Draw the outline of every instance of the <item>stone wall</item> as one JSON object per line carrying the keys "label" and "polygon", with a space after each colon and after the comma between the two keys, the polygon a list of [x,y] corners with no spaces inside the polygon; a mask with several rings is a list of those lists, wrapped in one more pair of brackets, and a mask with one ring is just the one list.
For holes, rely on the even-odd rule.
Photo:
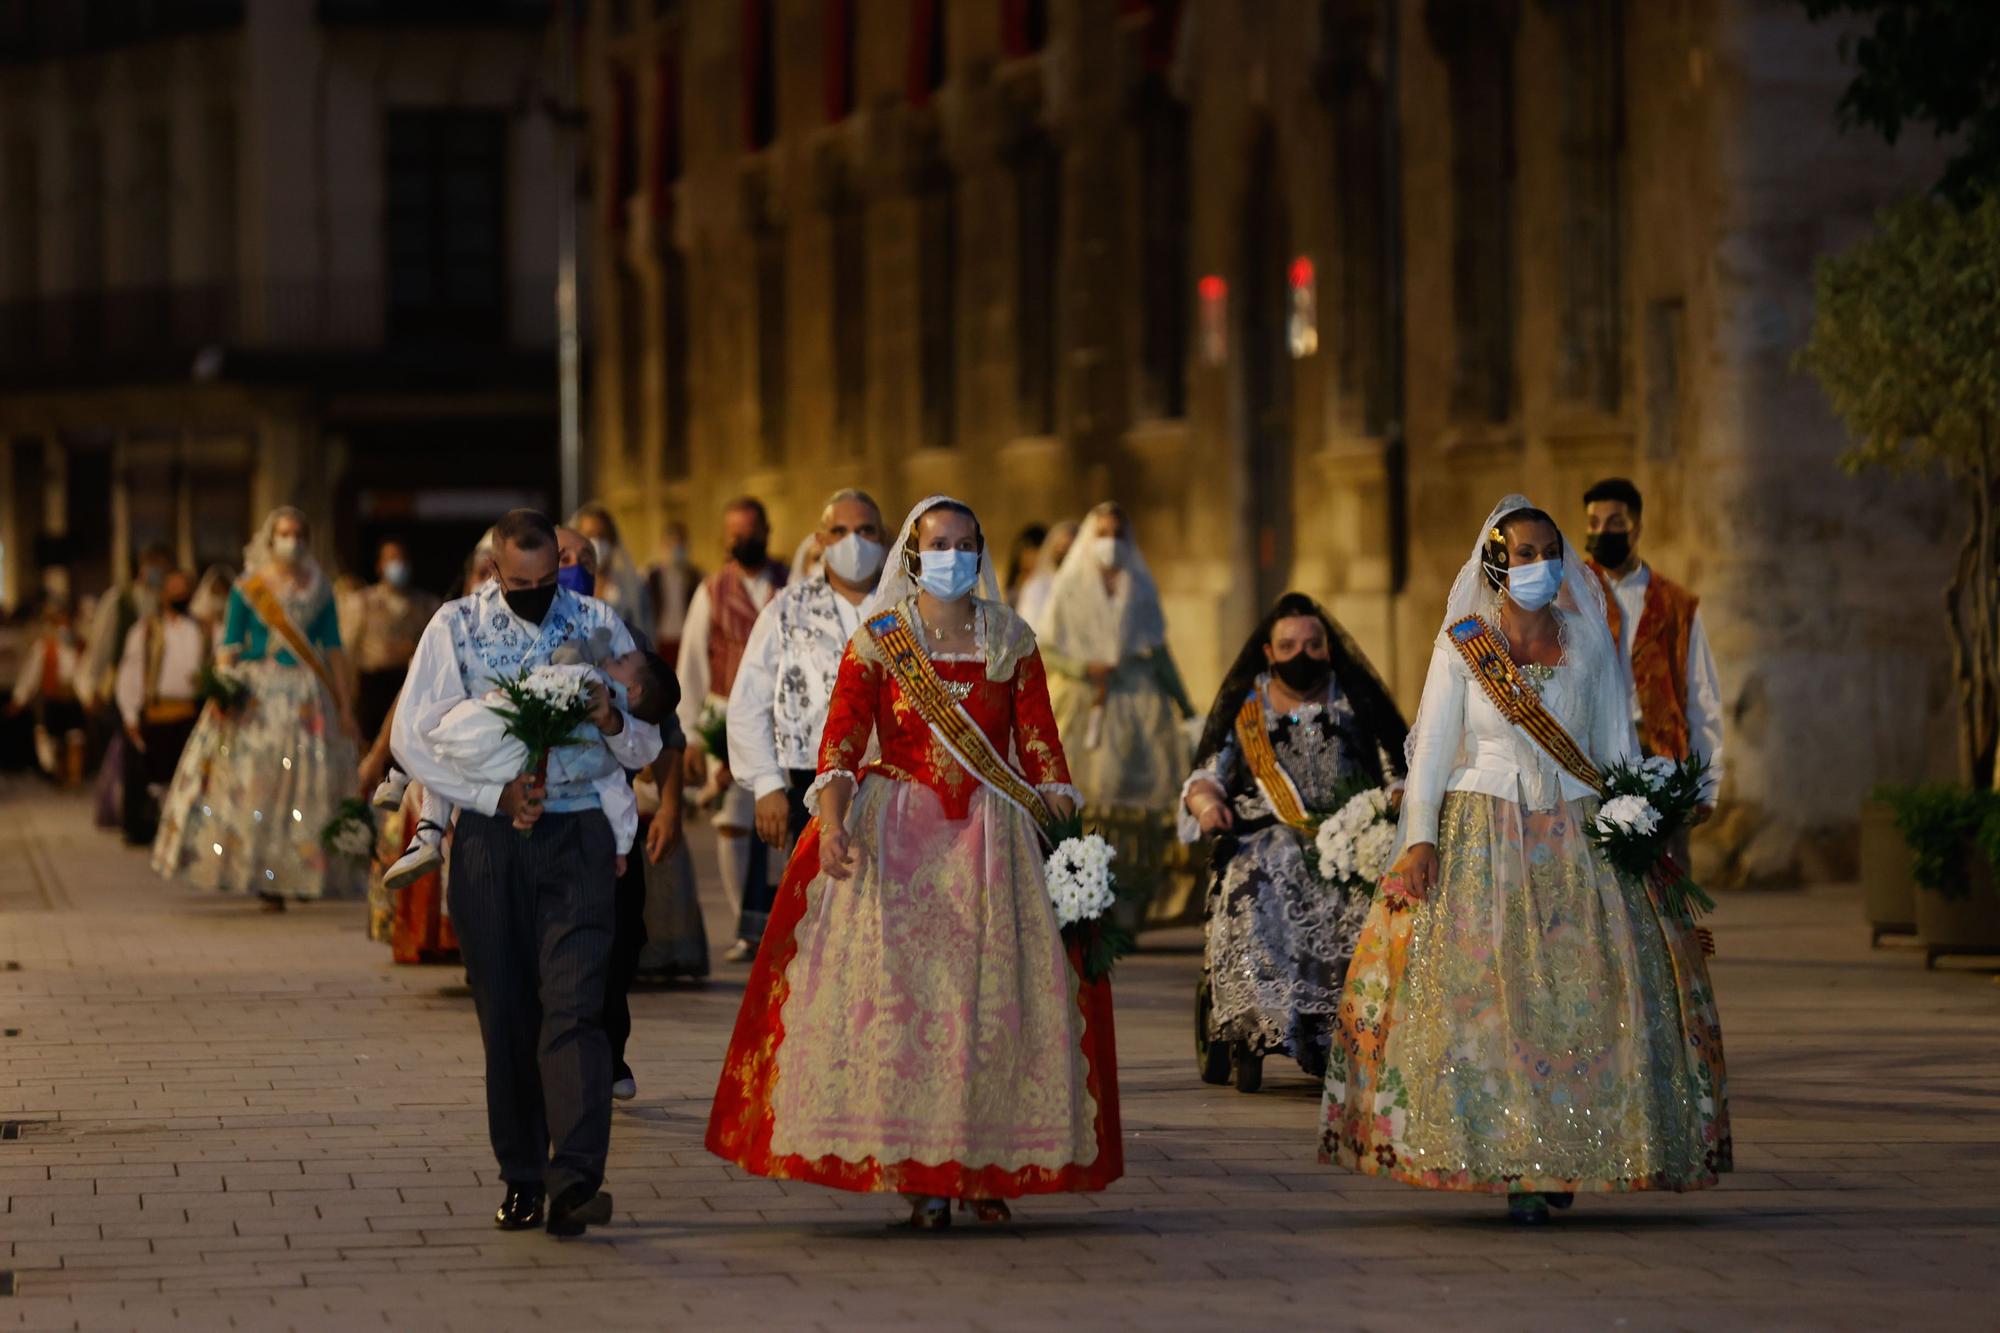
{"label": "stone wall", "polygon": [[[1646,553],[1701,594],[1726,681],[1731,773],[1725,817],[1699,848],[1703,871],[1724,881],[1838,874],[1850,867],[1852,810],[1872,783],[1948,768],[1951,733],[1938,601],[1949,515],[1932,489],[1854,482],[1835,470],[1842,433],[1789,360],[1808,328],[1812,261],[1860,234],[1875,208],[1928,180],[1936,157],[1834,135],[1831,112],[1843,81],[1834,36],[1772,0],[1396,0],[1190,0],[1166,44],[1140,5],[1054,0],[1040,53],[1005,51],[999,0],[951,0],[944,62],[927,82],[908,3],[856,5],[851,110],[827,107],[825,7],[813,0],[771,5],[774,137],[753,147],[743,5],[691,0],[672,22],[593,30],[591,96],[599,112],[617,107],[623,69],[641,164],[676,123],[683,173],[662,191],[640,171],[622,208],[600,206],[599,357],[593,404],[597,485],[646,548],[663,520],[684,519],[712,552],[723,499],[747,489],[765,496],[787,550],[837,485],[866,485],[894,511],[935,490],[974,500],[996,538],[1114,497],[1127,504],[1162,585],[1177,654],[1196,693],[1211,689],[1268,596],[1295,585],[1326,599],[1414,708],[1447,587],[1494,499],[1523,489],[1581,534],[1581,492],[1601,475],[1628,474],[1648,493]],[[1161,392],[1155,327],[1160,255],[1181,264],[1183,391]],[[1186,135],[1180,209],[1159,205],[1161,147]],[[1287,316],[1306,260],[1318,319],[1297,346]],[[1046,286],[1031,263],[1052,196],[1059,256]],[[664,341],[670,281],[682,282],[683,370]],[[672,383],[684,384],[686,463],[667,448]],[[598,115],[597,180],[615,179],[616,127]],[[1197,286],[1221,291],[1223,344],[1212,347]],[[660,115],[660,87],[678,86],[678,115]]]}

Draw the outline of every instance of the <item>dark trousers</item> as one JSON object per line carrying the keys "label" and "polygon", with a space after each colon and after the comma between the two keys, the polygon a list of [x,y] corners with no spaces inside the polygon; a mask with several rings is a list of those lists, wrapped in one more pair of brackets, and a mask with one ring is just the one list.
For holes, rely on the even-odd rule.
{"label": "dark trousers", "polygon": [[615,856],[612,831],[601,811],[544,815],[525,837],[506,820],[462,809],[453,841],[449,902],[475,1002],[485,1051],[489,1134],[502,1178],[512,1185],[543,1183],[553,1198],[580,1184],[594,1189],[601,1183],[610,1134],[610,1052],[603,1025],[605,985],[614,932]]}
{"label": "dark trousers", "polygon": [[150,845],[157,831],[160,804],[150,788],[169,784],[196,723],[192,716],[184,721],[141,724],[140,732],[145,748],[143,752],[128,742],[121,748],[122,758],[121,824],[126,842],[136,845]]}
{"label": "dark trousers", "polygon": [[618,879],[616,890],[614,936],[608,969],[603,1022],[609,1045],[614,1080],[633,1077],[625,1057],[632,1026],[628,994],[637,975],[641,954],[648,939],[645,922],[647,892],[645,844],[650,818],[642,819],[625,875]]}
{"label": "dark trousers", "polygon": [[775,887],[769,880],[769,847],[753,833],[748,833],[749,853],[736,936],[754,947],[761,942],[776,895]]}
{"label": "dark trousers", "polygon": [[786,769],[790,807],[788,826],[788,843],[785,851],[788,862],[790,852],[804,832],[812,814],[806,804],[806,794],[817,777],[814,770]]}
{"label": "dark trousers", "polygon": [[356,717],[364,748],[372,743],[379,734],[406,680],[407,667],[398,667],[393,669],[359,672],[357,680]]}

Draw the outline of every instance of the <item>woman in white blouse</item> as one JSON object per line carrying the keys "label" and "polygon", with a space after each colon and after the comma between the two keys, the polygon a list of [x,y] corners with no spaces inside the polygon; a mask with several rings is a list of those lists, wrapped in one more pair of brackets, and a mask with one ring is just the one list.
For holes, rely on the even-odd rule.
{"label": "woman in white blouse", "polygon": [[1492,669],[1532,695],[1598,770],[1638,757],[1626,681],[1607,630],[1600,587],[1547,514],[1512,495],[1492,511],[1454,587],[1411,738],[1401,855],[1377,895],[1346,980],[1323,1112],[1321,1158],[1424,1188],[1506,1194],[1515,1220],[1540,1223],[1579,1192],[1704,1188],[1731,1164],[1719,1027],[1702,955],[1691,928],[1659,911],[1646,885],[1620,876],[1586,837],[1599,794],[1496,705],[1459,642],[1487,630],[1505,655]]}

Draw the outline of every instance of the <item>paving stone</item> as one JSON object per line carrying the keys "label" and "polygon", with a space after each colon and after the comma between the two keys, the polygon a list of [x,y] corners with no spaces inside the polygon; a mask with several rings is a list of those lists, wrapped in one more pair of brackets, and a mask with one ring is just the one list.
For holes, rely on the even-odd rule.
{"label": "paving stone", "polygon": [[[0,1329],[441,1329],[736,1327],[829,1331],[929,1324],[971,1328],[1240,1329],[1259,1324],[1380,1330],[1492,1327],[1680,1329],[1991,1327],[2000,1268],[2000,988],[1974,967],[1926,973],[1908,949],[1869,950],[1852,886],[1727,897],[1717,915],[1716,983],[1728,1039],[1740,1171],[1712,1193],[1591,1197],[1544,1231],[1509,1228],[1493,1199],[1425,1194],[1316,1163],[1317,1088],[1277,1060],[1256,1097],[1198,1083],[1188,1034],[1199,942],[1191,931],[1153,937],[1117,974],[1128,1177],[1103,1196],[1025,1199],[1011,1225],[921,1237],[892,1233],[898,1201],[756,1179],[705,1154],[700,1139],[746,969],[720,964],[710,986],[644,989],[633,998],[639,1100],[616,1109],[609,1186],[619,1200],[616,1223],[573,1243],[491,1230],[500,1188],[486,1141],[477,1025],[455,968],[399,968],[361,935],[358,905],[317,904],[269,917],[240,902],[197,898],[152,878],[141,855],[90,828],[81,802],[0,784],[0,811],[59,879],[66,910],[0,914],[0,936],[23,970],[0,973],[0,1010],[21,1018],[0,1076],[0,1117],[40,1122],[0,1148],[0,1265],[20,1275],[19,1295],[0,1300]],[[5,880],[25,873],[19,856],[0,858],[0,901],[30,901]],[[706,885],[712,939],[725,938],[725,909]]]}

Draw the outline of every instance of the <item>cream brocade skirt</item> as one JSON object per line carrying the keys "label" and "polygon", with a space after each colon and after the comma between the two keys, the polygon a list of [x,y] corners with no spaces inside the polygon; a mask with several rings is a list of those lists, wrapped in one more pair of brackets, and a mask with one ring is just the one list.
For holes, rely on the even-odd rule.
{"label": "cream brocade skirt", "polygon": [[1493,796],[1455,792],[1446,797],[1439,828],[1440,881],[1427,900],[1407,907],[1378,892],[1347,975],[1323,1108],[1321,1159],[1428,1188],[1492,1192],[1682,1190],[1709,1186],[1731,1162],[1719,1024],[1704,959],[1690,929],[1662,918],[1645,886],[1628,883],[1598,856],[1582,831],[1595,803],[1573,803],[1540,815]]}
{"label": "cream brocade skirt", "polygon": [[983,789],[973,794],[968,818],[952,822],[929,787],[871,775],[861,785],[848,824],[858,862],[857,875],[845,882],[815,875],[796,931],[773,1091],[771,1152],[805,1158],[1053,1170],[1097,1158],[1097,1104],[1089,1089],[1076,978],[1048,900],[1037,833],[1025,814]]}
{"label": "cream brocade skirt", "polygon": [[362,897],[367,891],[366,865],[327,854],[319,839],[341,800],[354,792],[358,769],[354,747],[340,731],[322,686],[310,670],[263,659],[238,665],[250,688],[249,700],[233,715],[205,707],[168,788],[152,853],[153,870],[203,890],[234,894],[254,893],[301,899]]}
{"label": "cream brocade skirt", "polygon": [[1191,762],[1175,705],[1167,693],[1149,680],[1134,685],[1115,680],[1105,702],[1094,747],[1091,743],[1090,717],[1095,700],[1094,687],[1086,680],[1051,672],[1050,679],[1051,705],[1073,781],[1089,807],[1133,807],[1170,813],[1174,809]]}

